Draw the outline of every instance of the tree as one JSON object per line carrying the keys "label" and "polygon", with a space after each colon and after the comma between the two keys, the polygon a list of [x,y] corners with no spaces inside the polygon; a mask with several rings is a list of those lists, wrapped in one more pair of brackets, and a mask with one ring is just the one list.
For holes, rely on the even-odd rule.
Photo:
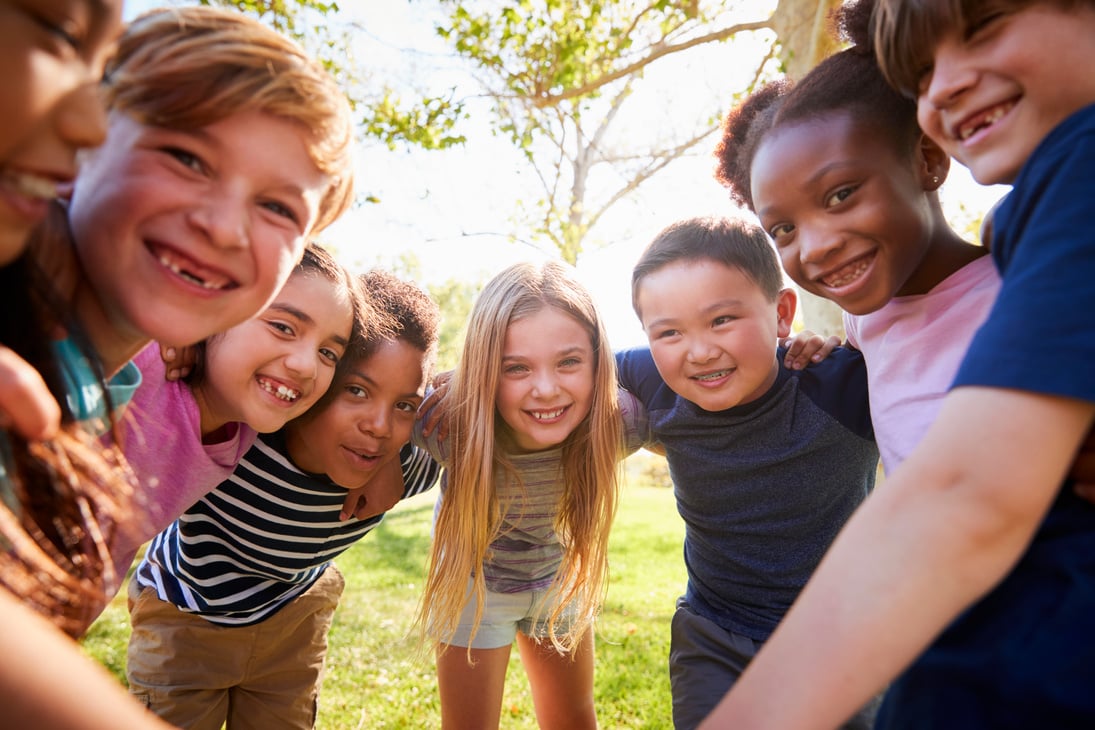
{"label": "tree", "polygon": [[[841,0],[779,0],[774,9],[756,3],[650,0],[506,0],[500,3],[478,3],[467,0],[438,0],[449,12],[449,24],[436,29],[471,66],[492,101],[494,129],[507,136],[524,154],[540,184],[541,198],[525,204],[526,224],[533,240],[545,242],[573,265],[589,245],[598,245],[594,229],[605,214],[675,160],[701,150],[708,154],[727,100],[749,91],[757,82],[782,74],[799,77],[837,47],[828,30],[828,14]],[[708,46],[726,46],[725,59],[744,37],[761,46],[755,66],[740,87],[726,90],[691,129],[664,130],[636,143],[617,133],[627,105],[649,70],[671,58]],[[839,310],[825,300],[803,297],[805,317],[813,329],[827,333],[842,332]]]}

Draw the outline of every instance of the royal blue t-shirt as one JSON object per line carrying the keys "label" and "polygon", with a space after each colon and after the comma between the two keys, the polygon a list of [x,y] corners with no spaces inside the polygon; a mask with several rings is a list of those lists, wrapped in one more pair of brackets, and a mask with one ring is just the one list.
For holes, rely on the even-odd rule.
{"label": "royal blue t-shirt", "polygon": [[[890,690],[875,727],[885,730],[936,728],[1095,728],[1095,506],[1075,496],[1066,481],[1023,558],[998,587],[958,618]],[[1090,210],[1095,199],[1095,105],[1075,113],[1046,137],[1020,172],[1012,191],[996,212],[992,253],[1002,276],[1002,288],[989,318],[974,338],[954,386],[982,386],[1020,390],[1095,401],[1095,231]]]}

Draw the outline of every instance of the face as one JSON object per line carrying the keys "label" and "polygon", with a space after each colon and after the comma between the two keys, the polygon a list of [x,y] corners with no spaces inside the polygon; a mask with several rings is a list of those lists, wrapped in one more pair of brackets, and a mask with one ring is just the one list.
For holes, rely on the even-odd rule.
{"label": "face", "polygon": [[95,91],[116,37],[121,29],[121,0],[0,0],[0,107],[4,111],[0,116],[0,266],[8,263],[22,252],[28,232],[45,214],[46,204],[70,184],[76,173],[76,151],[102,143],[106,128],[105,115]]}
{"label": "face", "polygon": [[584,420],[592,407],[595,361],[592,340],[586,328],[574,318],[558,309],[549,306],[509,323],[506,333],[496,408],[518,450],[525,452],[536,452],[559,446]]}
{"label": "face", "polygon": [[304,131],[294,123],[259,112],[239,113],[199,130],[181,131],[148,126],[116,111],[111,116],[107,143],[93,154],[77,180],[70,216],[77,251],[94,295],[80,315],[106,362],[151,338],[169,344],[190,344],[230,328],[264,310],[299,259],[328,179],[313,163],[306,152]]}
{"label": "face", "polygon": [[751,172],[754,203],[760,222],[776,244],[785,272],[806,291],[833,301],[852,314],[863,314],[877,310],[899,294],[916,293],[932,238],[933,214],[925,184],[930,180],[913,159],[904,159],[891,142],[866,125],[856,124],[848,113],[833,113],[811,121],[776,129],[766,137],[756,151]]}
{"label": "face", "polygon": [[337,363],[343,355],[351,331],[353,310],[345,288],[316,273],[297,273],[290,278],[271,305],[261,315],[211,339],[206,348],[205,377],[194,391],[201,408],[203,434],[230,422],[241,420],[260,432],[274,432],[291,419],[302,414],[324,394],[331,383]]}
{"label": "face", "polygon": [[783,290],[775,302],[771,302],[751,279],[739,270],[711,260],[672,262],[648,275],[640,283],[636,302],[656,366],[665,383],[676,393],[707,411],[720,411],[755,400],[765,393],[775,381],[778,370],[776,356],[777,338],[789,335],[795,307],[794,293]]}
{"label": "face", "polygon": [[423,399],[427,374],[426,354],[403,340],[388,340],[371,356],[348,369],[347,375],[334,384],[335,391],[325,405],[288,425],[287,440],[289,454],[295,464],[304,471],[325,474],[334,482],[349,489],[363,486],[376,472],[378,468],[398,458],[401,447],[410,440],[417,409]]}
{"label": "face", "polygon": [[969,169],[981,184],[1012,183],[1024,163],[1047,134],[1072,113],[1095,101],[1095,74],[1090,73],[1095,57],[1095,9],[1087,4],[1068,10],[1046,3],[1034,3],[1017,12],[989,13],[972,20],[969,28],[942,38],[935,47],[931,67],[922,77],[918,91],[918,117],[923,130]]}

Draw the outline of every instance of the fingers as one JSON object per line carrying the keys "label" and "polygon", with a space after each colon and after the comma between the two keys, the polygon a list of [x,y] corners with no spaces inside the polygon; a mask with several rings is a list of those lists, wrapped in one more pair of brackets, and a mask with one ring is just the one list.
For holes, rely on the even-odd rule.
{"label": "fingers", "polygon": [[835,336],[824,337],[808,330],[804,330],[790,338],[784,338],[780,341],[781,345],[787,348],[784,359],[784,366],[790,369],[803,369],[812,363],[820,362],[829,356],[841,343],[841,339]]}
{"label": "fingers", "polygon": [[59,428],[61,419],[61,410],[38,371],[9,348],[0,346],[0,425],[13,430],[28,440],[43,440],[53,437]]}

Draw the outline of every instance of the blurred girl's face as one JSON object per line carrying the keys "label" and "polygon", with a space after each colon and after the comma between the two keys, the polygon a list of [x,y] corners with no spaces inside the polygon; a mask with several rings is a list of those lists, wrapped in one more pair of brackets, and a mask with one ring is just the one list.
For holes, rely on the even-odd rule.
{"label": "blurred girl's face", "polygon": [[0,0],[0,131],[0,266],[9,262],[22,252],[28,231],[44,216],[47,202],[71,183],[76,173],[76,154],[79,149],[99,145],[105,136],[105,115],[96,91],[106,61],[121,27],[121,0]]}
{"label": "blurred girl's face", "polygon": [[587,416],[592,406],[595,358],[592,340],[586,328],[574,318],[558,309],[548,306],[535,313],[510,322],[506,333],[496,405],[497,410],[518,450],[525,452],[535,452],[559,446]]}
{"label": "blurred girl's face", "polygon": [[261,433],[276,431],[292,419],[302,414],[322,396],[330,385],[351,333],[353,311],[350,296],[343,285],[314,272],[296,272],[289,279],[270,306],[258,316],[210,340],[207,346],[204,378],[194,390],[201,409],[203,434],[209,434],[229,422],[242,421]]}

